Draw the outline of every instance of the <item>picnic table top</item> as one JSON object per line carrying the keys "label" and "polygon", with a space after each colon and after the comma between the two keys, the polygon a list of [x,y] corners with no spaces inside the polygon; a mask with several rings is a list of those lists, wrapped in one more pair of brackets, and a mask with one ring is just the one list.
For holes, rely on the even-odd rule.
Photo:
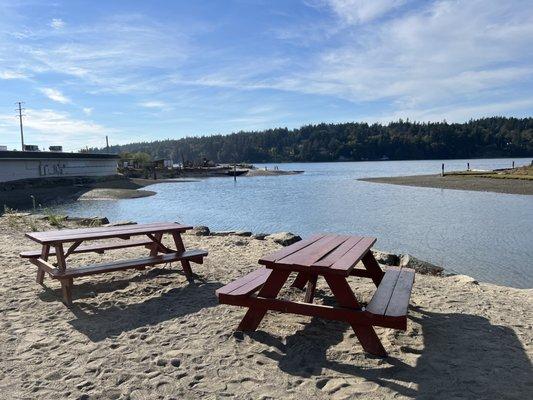
{"label": "picnic table top", "polygon": [[131,225],[108,227],[100,227],[76,229],[71,229],[48,231],[26,233],[26,237],[42,244],[47,244],[91,240],[110,238],[114,237],[144,235],[148,233],[183,232],[192,228],[191,226],[183,225],[171,222],[158,222],[154,223],[140,224]]}
{"label": "picnic table top", "polygon": [[316,234],[312,236],[261,258],[259,263],[273,269],[287,269],[295,271],[314,273],[332,273],[344,275],[348,275],[355,266],[365,255],[378,239],[370,237],[330,234]]}

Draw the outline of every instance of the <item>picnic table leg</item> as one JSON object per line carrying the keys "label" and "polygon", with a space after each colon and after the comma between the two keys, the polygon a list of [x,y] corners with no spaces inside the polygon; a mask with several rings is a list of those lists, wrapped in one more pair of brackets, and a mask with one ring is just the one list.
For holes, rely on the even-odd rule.
{"label": "picnic table leg", "polygon": [[[187,279],[190,283],[194,281],[193,274],[190,264],[188,260],[181,260],[182,267]],[[182,240],[181,235],[177,232],[172,232],[172,235],[175,243],[176,249],[179,252],[183,252],[185,251],[185,247]]]}
{"label": "picnic table leg", "polygon": [[362,259],[363,264],[368,272],[371,274],[371,278],[376,286],[378,287],[384,275],[384,273],[375,258],[371,250],[368,250]]}
{"label": "picnic table leg", "polygon": [[[346,279],[342,276],[324,275],[325,278],[337,301],[341,307],[360,308],[360,306]],[[349,322],[364,350],[371,354],[385,357],[387,354],[381,342],[374,329],[371,325],[358,325],[348,321]]]}
{"label": "picnic table leg", "polygon": [[310,303],[312,303],[314,298],[316,287],[316,286],[318,275],[314,274],[310,275],[309,280],[307,284],[305,299],[305,302]]}
{"label": "picnic table leg", "polygon": [[66,305],[70,306],[72,303],[72,294],[73,280],[72,278],[69,278],[65,279],[61,279],[61,285],[63,298]]}
{"label": "picnic table leg", "polygon": [[[45,271],[39,267],[38,266],[36,282],[41,285],[43,285],[44,278],[45,274]],[[46,244],[42,246],[41,258],[45,261],[47,261],[49,256],[50,246]]]}
{"label": "picnic table leg", "polygon": [[[73,278],[66,278],[64,279],[60,279],[64,303],[69,307],[72,303],[72,296]],[[65,272],[66,268],[66,259],[62,243],[60,243],[54,246],[56,254],[57,261],[57,265],[60,272]]]}
{"label": "picnic table leg", "polygon": [[291,286],[291,287],[295,287],[301,289],[302,291],[305,287],[305,286],[309,279],[309,274],[303,272],[299,272]]}
{"label": "picnic table leg", "polygon": [[[260,290],[257,296],[268,298],[275,298],[287,280],[290,274],[290,271],[285,271],[273,270],[263,286]],[[268,309],[265,307],[251,305],[236,330],[243,331],[255,331],[264,317]]]}

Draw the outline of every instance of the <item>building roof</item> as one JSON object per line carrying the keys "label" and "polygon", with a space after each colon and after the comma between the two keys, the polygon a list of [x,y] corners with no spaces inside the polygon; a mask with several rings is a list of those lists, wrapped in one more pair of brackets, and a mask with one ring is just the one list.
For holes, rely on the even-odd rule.
{"label": "building roof", "polygon": [[0,151],[0,159],[60,159],[117,159],[120,157],[116,154],[83,153],[54,152],[47,152],[15,151]]}

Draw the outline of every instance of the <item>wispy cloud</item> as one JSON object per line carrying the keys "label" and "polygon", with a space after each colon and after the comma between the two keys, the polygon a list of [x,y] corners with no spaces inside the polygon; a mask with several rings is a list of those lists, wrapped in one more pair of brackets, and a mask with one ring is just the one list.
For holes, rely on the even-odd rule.
{"label": "wispy cloud", "polygon": [[18,71],[8,70],[4,70],[0,71],[0,79],[8,80],[19,79],[27,79],[29,76],[24,73]]}
{"label": "wispy cloud", "polygon": [[65,96],[62,92],[56,89],[50,88],[41,88],[40,91],[51,100],[64,104],[70,103],[71,101],[70,99]]}
{"label": "wispy cloud", "polygon": [[54,18],[50,23],[50,26],[55,29],[61,29],[65,27],[65,23],[62,19],[58,18]]}
{"label": "wispy cloud", "polygon": [[[25,134],[26,142],[45,147],[49,145],[62,145],[67,149],[71,149],[89,146],[103,146],[105,142],[105,135],[116,130],[107,128],[100,124],[80,119],[73,118],[69,113],[56,111],[51,109],[27,109],[24,120]],[[17,129],[18,120],[11,115],[0,115],[0,128],[3,132],[5,137],[9,137],[9,132],[13,138],[10,142],[16,144],[18,140]]]}
{"label": "wispy cloud", "polygon": [[384,16],[394,10],[405,4],[408,0],[325,0],[324,2],[329,5],[338,16],[347,23],[352,24],[366,23]]}
{"label": "wispy cloud", "polygon": [[466,1],[438,1],[362,31],[358,29],[358,20],[348,27],[342,44],[321,53],[312,67],[304,74],[282,78],[278,84],[287,89],[309,93],[339,96],[354,102],[387,101],[396,109],[431,108],[437,106],[452,106],[463,107],[464,101],[479,102],[491,101],[495,97],[516,95],[514,84],[533,81],[532,50],[528,38],[533,36],[533,9],[524,1],[507,2],[470,0]]}
{"label": "wispy cloud", "polygon": [[91,107],[85,107],[82,109],[85,115],[90,116],[92,114],[93,110],[93,108]]}
{"label": "wispy cloud", "polygon": [[140,106],[143,107],[153,109],[164,109],[169,108],[169,105],[166,103],[161,101],[157,101],[151,100],[153,101],[147,101],[139,103]]}

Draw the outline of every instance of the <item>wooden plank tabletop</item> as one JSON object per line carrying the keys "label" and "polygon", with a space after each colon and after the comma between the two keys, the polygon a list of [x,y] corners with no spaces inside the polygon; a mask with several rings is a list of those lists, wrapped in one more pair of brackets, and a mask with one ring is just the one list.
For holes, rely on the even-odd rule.
{"label": "wooden plank tabletop", "polygon": [[27,237],[39,243],[44,244],[71,242],[82,240],[92,240],[126,236],[134,236],[143,235],[148,233],[185,232],[193,227],[176,223],[168,222],[157,222],[155,223],[141,224],[110,227],[100,227],[76,229],[71,229],[37,232],[25,233]]}
{"label": "wooden plank tabletop", "polygon": [[270,268],[288,269],[301,272],[320,273],[330,272],[344,275],[348,275],[355,266],[371,248],[376,241],[376,238],[370,237],[329,234],[317,234],[270,254],[260,259],[259,263]]}

